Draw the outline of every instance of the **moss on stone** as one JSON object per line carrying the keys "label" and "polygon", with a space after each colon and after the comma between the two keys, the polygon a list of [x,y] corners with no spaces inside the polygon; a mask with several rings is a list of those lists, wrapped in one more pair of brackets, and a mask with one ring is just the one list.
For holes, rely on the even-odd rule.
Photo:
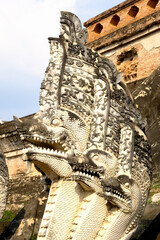
{"label": "moss on stone", "polygon": [[3,218],[0,220],[3,222],[11,222],[15,217],[16,216],[15,213],[12,212],[8,210],[7,209],[4,213]]}

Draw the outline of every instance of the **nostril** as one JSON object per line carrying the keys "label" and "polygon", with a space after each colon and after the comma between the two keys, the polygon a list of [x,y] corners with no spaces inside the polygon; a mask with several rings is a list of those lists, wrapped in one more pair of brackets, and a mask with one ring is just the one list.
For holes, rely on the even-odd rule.
{"label": "nostril", "polygon": [[66,137],[65,133],[61,136],[60,137],[61,142],[62,141],[66,140],[67,136]]}

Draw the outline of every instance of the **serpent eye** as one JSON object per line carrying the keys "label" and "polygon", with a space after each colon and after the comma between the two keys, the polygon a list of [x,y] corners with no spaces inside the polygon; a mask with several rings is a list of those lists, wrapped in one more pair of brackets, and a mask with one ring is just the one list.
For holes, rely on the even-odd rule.
{"label": "serpent eye", "polygon": [[126,188],[129,188],[130,186],[128,182],[127,182],[124,184]]}
{"label": "serpent eye", "polygon": [[58,117],[56,117],[52,119],[51,124],[55,127],[63,126],[62,125],[62,120]]}

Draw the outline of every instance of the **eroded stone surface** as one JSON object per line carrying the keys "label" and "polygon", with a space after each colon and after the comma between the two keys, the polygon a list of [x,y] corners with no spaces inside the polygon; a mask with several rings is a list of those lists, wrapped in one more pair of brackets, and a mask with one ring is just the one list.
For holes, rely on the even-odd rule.
{"label": "eroded stone surface", "polygon": [[16,240],[28,240],[36,237],[37,236],[41,221],[43,215],[44,209],[48,194],[47,192],[43,192],[34,198],[32,198],[26,203],[24,207],[20,209],[20,210],[16,216],[11,223],[7,226],[6,227],[0,236],[0,239],[5,240],[9,239]]}
{"label": "eroded stone surface", "polygon": [[160,193],[158,193],[154,194],[151,198],[151,199],[153,203],[157,203],[160,202]]}
{"label": "eroded stone surface", "polygon": [[8,189],[8,169],[6,164],[4,155],[2,151],[1,146],[0,147],[0,219],[1,219],[5,210],[6,205],[7,201]]}
{"label": "eroded stone surface", "polygon": [[146,119],[147,126],[146,127],[146,133],[148,137],[148,140],[151,146],[152,156],[154,167],[154,172],[156,175],[158,171],[159,172],[160,167],[159,163],[160,145],[160,137],[159,139],[160,133],[160,82],[160,67],[158,67],[151,75],[144,80],[136,90],[132,93],[136,103],[144,119]]}

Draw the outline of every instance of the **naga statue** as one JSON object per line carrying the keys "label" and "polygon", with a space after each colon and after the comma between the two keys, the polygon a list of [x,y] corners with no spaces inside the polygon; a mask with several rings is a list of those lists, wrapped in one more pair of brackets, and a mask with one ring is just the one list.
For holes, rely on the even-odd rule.
{"label": "naga statue", "polygon": [[2,151],[1,146],[0,147],[0,219],[2,218],[6,207],[8,192],[8,184],[9,182],[8,169],[6,164],[4,155]]}
{"label": "naga statue", "polygon": [[32,120],[21,120],[15,117],[15,123],[24,144],[24,160],[34,163],[37,168],[51,180],[50,191],[38,235],[38,240],[57,240],[125,240],[130,238],[137,227],[145,207],[151,182],[151,164],[150,149],[143,131],[144,123],[138,110],[135,106],[131,96],[125,85],[121,81],[121,76],[112,62],[86,46],[87,38],[87,30],[82,28],[79,18],[70,12],[61,12],[61,33],[59,38],[49,38],[50,48],[50,59],[44,79],[41,85],[40,100],[40,109],[34,116]]}

